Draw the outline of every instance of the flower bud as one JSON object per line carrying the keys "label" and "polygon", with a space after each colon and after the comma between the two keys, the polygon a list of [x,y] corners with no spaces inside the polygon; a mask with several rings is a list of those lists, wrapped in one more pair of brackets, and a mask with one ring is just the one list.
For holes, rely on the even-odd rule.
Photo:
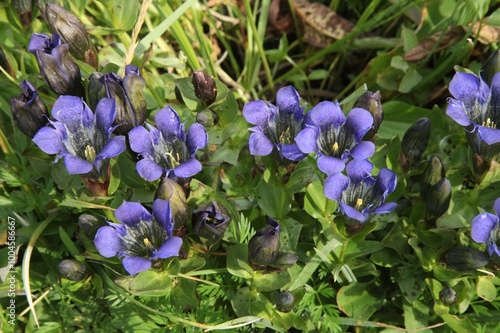
{"label": "flower bud", "polygon": [[384,113],[381,101],[381,95],[379,91],[374,93],[367,91],[358,99],[353,108],[362,108],[369,111],[373,117],[373,126],[365,135],[362,140],[365,141],[374,141],[378,130],[383,120]]}
{"label": "flower bud", "polygon": [[433,155],[429,161],[425,169],[423,176],[423,180],[421,194],[423,198],[427,197],[431,187],[435,184],[441,179],[445,178],[445,171],[441,160],[438,155]]}
{"label": "flower bud", "polygon": [[59,35],[64,44],[68,44],[71,55],[77,59],[83,61],[96,69],[98,65],[97,53],[90,42],[90,37],[83,23],[73,14],[62,7],[51,3],[46,3],[46,9],[45,16],[52,33]]}
{"label": "flower bud", "polygon": [[193,226],[194,232],[199,238],[201,242],[209,248],[210,248],[219,242],[227,228],[230,221],[230,216],[225,208],[214,201],[193,211]]}
{"label": "flower bud", "polygon": [[200,100],[203,104],[208,105],[212,104],[215,100],[217,96],[217,89],[215,80],[205,72],[201,70],[198,70],[193,73],[192,81],[196,97]]}
{"label": "flower bud", "polygon": [[27,49],[35,55],[44,82],[58,95],[70,95],[84,97],[84,92],[81,80],[80,70],[77,64],[73,61],[69,55],[69,44],[59,44],[59,36],[53,35],[52,39],[48,36],[41,34],[33,34]]}
{"label": "flower bud", "polygon": [[31,23],[31,15],[33,7],[33,0],[12,0],[12,4],[18,13],[20,17],[21,22],[23,26],[23,28],[28,28]]}
{"label": "flower bud", "polygon": [[500,50],[496,50],[498,51],[493,52],[486,61],[483,65],[480,71],[481,78],[487,83],[487,85],[491,87],[491,82],[494,75],[498,72],[500,72]]}
{"label": "flower bud", "polygon": [[15,76],[14,71],[13,73],[12,67],[9,61],[5,55],[1,46],[0,44],[0,67],[1,67],[8,73],[12,75],[10,76]]}
{"label": "flower bud", "polygon": [[427,147],[428,142],[430,137],[430,133],[431,123],[429,118],[420,118],[406,131],[403,137],[401,145],[401,152],[400,159],[401,165],[403,169],[407,170],[411,167],[417,164],[420,160]]}
{"label": "flower bud", "polygon": [[197,122],[205,127],[211,127],[215,126],[218,122],[219,121],[219,117],[216,113],[209,109],[205,109],[197,113],[196,118],[196,122]]}
{"label": "flower bud", "polygon": [[261,268],[265,268],[265,266],[272,264],[275,260],[279,252],[280,244],[279,236],[280,234],[280,229],[278,224],[274,219],[269,219],[269,225],[268,225],[256,232],[256,233],[250,240],[248,247],[249,262],[254,266]]}
{"label": "flower bud", "polygon": [[20,85],[23,91],[16,100],[13,96],[11,99],[11,108],[14,121],[20,130],[28,137],[33,138],[39,129],[47,125],[48,121],[48,114],[46,106],[42,99],[40,98],[36,89],[28,80],[23,80]]}
{"label": "flower bud", "polygon": [[93,240],[99,228],[107,225],[104,217],[100,216],[95,216],[87,214],[81,214],[78,219],[78,223],[80,230],[89,240]]}
{"label": "flower bud", "polygon": [[295,303],[295,298],[293,294],[288,291],[285,290],[276,294],[275,298],[275,302],[277,310],[281,312],[289,312],[293,309],[294,301]]}
{"label": "flower bud", "polygon": [[447,288],[442,290],[439,293],[439,298],[444,305],[447,306],[452,306],[458,303],[458,296],[454,289],[448,288]]}
{"label": "flower bud", "polygon": [[451,268],[460,272],[472,271],[473,270],[484,267],[489,261],[489,256],[485,253],[476,249],[471,248],[463,246],[459,246],[448,251],[445,255],[445,260],[447,265]]}
{"label": "flower bud", "polygon": [[73,259],[66,259],[59,262],[57,268],[61,276],[69,280],[74,281],[82,281],[86,279],[90,274],[90,272],[86,266],[78,261]]}
{"label": "flower bud", "polygon": [[174,234],[178,234],[187,224],[190,220],[191,214],[189,207],[186,200],[186,196],[182,187],[176,182],[170,178],[164,177],[161,181],[157,190],[155,194],[155,199],[161,199],[166,200],[170,202],[170,206],[172,213],[172,218],[174,222]]}
{"label": "flower bud", "polygon": [[435,184],[431,186],[428,193],[426,193],[426,208],[428,216],[431,217],[438,218],[448,210],[451,199],[452,190],[450,181],[447,178],[443,178]]}
{"label": "flower bud", "polygon": [[279,252],[274,261],[268,265],[274,268],[280,269],[284,269],[288,268],[292,266],[296,263],[298,259],[298,255],[294,253],[280,252]]}

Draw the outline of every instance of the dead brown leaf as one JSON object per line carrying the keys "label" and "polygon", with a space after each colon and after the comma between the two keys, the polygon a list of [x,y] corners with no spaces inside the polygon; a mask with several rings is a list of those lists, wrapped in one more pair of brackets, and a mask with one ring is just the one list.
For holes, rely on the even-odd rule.
{"label": "dead brown leaf", "polygon": [[464,37],[465,33],[462,27],[457,26],[449,30],[443,34],[442,32],[437,33],[424,40],[418,45],[407,52],[404,57],[404,60],[410,62],[417,62],[423,59],[429,55],[431,51],[437,52],[442,50],[448,48],[456,43]]}

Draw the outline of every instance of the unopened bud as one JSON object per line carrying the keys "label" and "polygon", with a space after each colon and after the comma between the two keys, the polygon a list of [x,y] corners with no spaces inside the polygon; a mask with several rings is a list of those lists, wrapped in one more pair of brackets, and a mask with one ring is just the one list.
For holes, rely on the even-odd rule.
{"label": "unopened bud", "polygon": [[448,210],[451,199],[452,190],[450,181],[446,178],[443,178],[435,184],[431,186],[428,193],[426,193],[426,208],[428,216],[431,217],[437,218],[443,214]]}
{"label": "unopened bud", "polygon": [[293,294],[288,291],[283,291],[278,293],[277,293],[275,297],[275,302],[277,310],[281,312],[289,312],[293,309],[294,301],[295,303],[295,298]]}
{"label": "unopened bud", "polygon": [[193,211],[193,226],[194,232],[199,238],[201,242],[209,248],[210,248],[219,242],[227,228],[230,221],[230,216],[225,208],[214,201]]}
{"label": "unopened bud", "polygon": [[354,106],[356,108],[362,108],[369,111],[373,117],[373,126],[365,135],[362,140],[367,140],[374,141],[378,130],[383,120],[384,113],[381,101],[381,95],[379,91],[374,93],[367,91],[358,99]]}
{"label": "unopened bud", "polygon": [[161,199],[166,200],[170,202],[170,207],[172,212],[172,216],[174,223],[174,234],[178,234],[187,224],[190,220],[191,214],[190,209],[188,205],[186,200],[186,196],[182,187],[176,182],[170,178],[164,177],[161,181],[155,195],[155,199]]}
{"label": "unopened bud", "polygon": [[215,80],[205,72],[201,70],[196,70],[193,74],[192,82],[194,87],[195,95],[203,104],[208,105],[212,104],[215,100],[217,96],[217,89]]}
{"label": "unopened bud", "polygon": [[406,170],[415,165],[419,162],[421,158],[427,147],[430,136],[431,123],[429,118],[420,118],[406,131],[403,137],[401,144],[401,166]]}
{"label": "unopened bud", "polygon": [[28,137],[33,138],[39,129],[47,125],[48,121],[48,114],[46,106],[42,99],[40,98],[36,89],[28,80],[23,80],[20,85],[23,91],[18,98],[11,98],[11,108],[14,120],[19,129]]}
{"label": "unopened bud", "polygon": [[83,23],[73,14],[62,7],[51,3],[47,3],[45,15],[49,26],[50,26],[52,33],[59,35],[63,43],[69,44],[69,51],[73,57],[86,63],[96,69],[98,64],[97,54],[90,41],[90,37]]}
{"label": "unopened bud", "polygon": [[31,23],[31,15],[33,7],[33,1],[31,0],[12,0],[12,4],[18,13],[20,17],[21,22],[23,26],[23,28],[28,28]]}
{"label": "unopened bud", "polygon": [[441,160],[438,155],[433,155],[429,161],[425,169],[423,176],[423,181],[421,193],[423,198],[427,197],[431,187],[439,181],[445,177],[445,171]]}
{"label": "unopened bud", "polygon": [[74,281],[82,281],[86,279],[90,274],[90,272],[87,267],[83,264],[76,260],[70,259],[66,259],[59,262],[57,268],[61,276],[69,280]]}
{"label": "unopened bud", "polygon": [[219,121],[219,117],[216,113],[209,109],[205,109],[197,113],[196,118],[197,122],[205,127],[211,127],[215,126],[218,122]]}
{"label": "unopened bud", "polygon": [[81,214],[78,219],[78,225],[81,231],[89,240],[93,240],[99,228],[107,225],[105,218],[101,216],[95,216],[88,214]]}
{"label": "unopened bud", "polygon": [[448,251],[445,255],[446,264],[451,268],[458,271],[462,272],[471,271],[480,268],[484,267],[489,261],[489,256],[485,253],[476,249],[471,248],[463,246],[459,246]]}
{"label": "unopened bud", "polygon": [[454,290],[450,288],[446,288],[446,289],[441,290],[439,294],[439,298],[444,305],[447,306],[451,306],[455,305],[458,301],[458,296],[455,290]]}
{"label": "unopened bud", "polygon": [[498,51],[493,52],[486,61],[483,65],[480,71],[480,75],[482,79],[486,82],[488,86],[491,86],[492,79],[495,74],[499,72],[500,72],[500,50],[496,50]]}
{"label": "unopened bud", "polygon": [[259,268],[272,264],[275,260],[279,252],[280,244],[280,229],[278,224],[275,220],[269,219],[269,225],[268,225],[256,232],[256,233],[250,240],[248,247],[249,262],[253,265]]}

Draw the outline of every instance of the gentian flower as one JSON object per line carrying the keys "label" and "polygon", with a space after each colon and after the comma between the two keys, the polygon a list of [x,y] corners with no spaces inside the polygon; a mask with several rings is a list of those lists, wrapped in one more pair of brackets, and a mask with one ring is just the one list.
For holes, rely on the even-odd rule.
{"label": "gentian flower", "polygon": [[11,97],[11,107],[13,118],[17,126],[23,133],[31,138],[37,133],[39,129],[47,125],[48,121],[48,114],[46,106],[42,99],[40,98],[36,89],[28,80],[23,80],[20,85],[23,91],[18,98]]}
{"label": "gentian flower", "polygon": [[336,102],[323,101],[317,105],[307,113],[304,120],[306,125],[304,129],[299,133],[295,139],[299,148],[302,152],[307,154],[315,152],[318,157],[318,166],[321,171],[329,175],[341,172],[345,168],[345,164],[352,158],[357,159],[367,159],[373,155],[375,148],[373,142],[365,141],[361,141],[367,132],[372,128],[373,118],[369,111],[359,108],[355,108],[351,110],[346,118],[339,104]]}
{"label": "gentian flower", "polygon": [[192,124],[186,134],[184,130],[184,124],[181,124],[177,112],[168,106],[158,111],[154,118],[158,129],[148,124],[149,131],[140,125],[129,132],[129,138],[131,149],[143,157],[137,164],[136,169],[140,176],[149,181],[153,181],[159,178],[164,174],[167,176],[173,176],[185,178],[190,177],[201,171],[202,167],[201,163],[195,159],[195,154],[198,149],[204,147],[207,143],[207,134],[205,128],[201,125],[196,123]]}
{"label": "gentian flower", "polygon": [[302,128],[303,114],[303,107],[299,106],[300,98],[296,90],[290,85],[279,90],[276,96],[277,106],[262,100],[253,101],[246,103],[243,109],[243,115],[246,121],[257,126],[250,128],[251,133],[249,140],[249,147],[251,155],[264,156],[271,154],[274,150],[279,154],[280,159],[285,158],[292,161],[299,161],[307,155],[302,152],[294,141],[295,137]]}
{"label": "gentian flower", "polygon": [[496,214],[492,214],[487,212],[480,214],[473,219],[471,223],[471,236],[474,241],[478,243],[487,243],[487,248],[490,255],[497,254],[495,255],[500,256],[500,224],[499,220],[500,212],[500,198],[497,198],[494,203],[493,207]]}
{"label": "gentian flower", "polygon": [[99,229],[94,240],[95,245],[99,253],[104,257],[108,258],[116,256],[123,258],[122,262],[124,267],[130,275],[134,275],[138,273],[149,269],[163,259],[169,258],[173,256],[178,256],[182,243],[181,237],[172,236],[173,224],[170,206],[168,201],[157,199],[153,203],[152,215],[141,204],[132,202],[125,202],[115,210],[115,218],[122,223],[112,223]]}
{"label": "gentian flower", "polygon": [[340,212],[349,218],[358,221],[362,224],[367,222],[373,214],[389,213],[396,207],[397,203],[385,203],[386,196],[394,191],[397,183],[397,177],[394,172],[386,168],[381,169],[377,177],[370,176],[373,166],[368,160],[354,160],[346,165],[347,176],[339,173],[328,176],[324,184],[324,193],[327,198],[338,201]]}
{"label": "gentian flower", "polygon": [[209,248],[210,248],[219,242],[222,238],[230,222],[230,217],[225,207],[212,200],[210,203],[202,206],[193,211],[193,226],[194,232],[199,238],[201,242]]}
{"label": "gentian flower", "polygon": [[468,139],[474,151],[489,159],[495,155],[500,151],[500,146],[496,145],[494,151],[491,151],[491,146],[500,142],[500,130],[498,127],[500,123],[500,73],[495,74],[492,78],[490,86],[479,76],[469,73],[459,72],[454,75],[449,85],[449,90],[454,98],[449,98],[449,102],[446,113],[449,116],[464,128],[468,134]]}
{"label": "gentian flower", "polygon": [[77,64],[73,61],[69,55],[69,45],[60,43],[59,35],[53,34],[52,39],[48,35],[34,33],[31,38],[28,46],[28,50],[35,55],[44,82],[58,95],[73,95],[83,97],[84,91],[81,80],[80,70]]}
{"label": "gentian flower", "polygon": [[98,104],[94,115],[90,109],[81,98],[74,96],[60,96],[53,105],[52,116],[56,121],[50,121],[51,127],[47,126],[40,129],[32,140],[47,154],[59,154],[56,161],[60,158],[64,158],[64,162],[69,174],[87,174],[88,177],[98,179],[106,176],[109,158],[116,156],[125,150],[125,136],[109,137],[113,129],[112,125],[115,115],[115,103],[113,99],[104,98]]}

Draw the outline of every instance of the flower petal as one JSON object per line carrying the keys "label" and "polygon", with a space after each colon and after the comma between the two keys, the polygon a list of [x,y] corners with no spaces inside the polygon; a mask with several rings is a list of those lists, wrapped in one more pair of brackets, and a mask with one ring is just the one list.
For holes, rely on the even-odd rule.
{"label": "flower petal", "polygon": [[136,167],[137,172],[138,172],[141,177],[148,181],[154,181],[161,177],[163,173],[163,168],[148,158],[145,158],[137,162]]}
{"label": "flower petal", "polygon": [[172,218],[172,213],[169,201],[160,199],[156,199],[153,203],[152,211],[154,217],[157,222],[164,226],[167,231],[167,235],[170,236],[174,225]]}
{"label": "flower petal", "polygon": [[351,155],[354,159],[366,159],[371,157],[374,153],[375,149],[375,145],[373,142],[369,141],[361,141],[350,151]]}
{"label": "flower petal", "polygon": [[340,202],[339,205],[341,212],[347,216],[352,219],[354,219],[362,223],[366,222],[367,218],[368,217],[364,215],[360,212],[352,207],[344,203]]}
{"label": "flower petal", "polygon": [[318,104],[306,114],[306,118],[305,120],[306,124],[310,125],[311,123],[320,127],[322,127],[325,125],[331,126],[338,127],[343,124],[346,120],[345,116],[340,106],[337,102],[323,101]]}
{"label": "flower petal", "polygon": [[200,162],[193,158],[182,163],[173,170],[176,176],[185,178],[194,176],[194,175],[198,173],[202,170],[202,166]]}
{"label": "flower petal", "polygon": [[250,153],[251,155],[260,156],[264,156],[268,155],[273,151],[274,145],[265,135],[264,133],[260,132],[255,132],[250,135],[249,142],[249,147]]}
{"label": "flower petal", "polygon": [[464,126],[469,126],[471,123],[469,116],[466,112],[464,108],[464,104],[460,101],[452,98],[450,98],[449,103],[447,107],[446,114],[458,123],[459,125]]}
{"label": "flower petal", "polygon": [[38,147],[44,152],[48,154],[55,154],[61,152],[64,148],[62,141],[62,134],[55,129],[48,127],[43,127],[37,132],[33,138],[33,140]]}
{"label": "flower petal", "polygon": [[489,145],[491,145],[500,142],[500,130],[498,129],[485,127],[481,126],[477,126],[478,135]]}
{"label": "flower petal", "polygon": [[497,198],[494,203],[493,206],[495,212],[497,216],[500,216],[500,198]]}
{"label": "flower petal", "polygon": [[317,152],[318,150],[317,140],[318,136],[318,131],[317,127],[306,127],[299,132],[295,138],[295,142],[296,142],[299,148],[303,153],[308,154],[312,152]]}
{"label": "flower petal", "polygon": [[468,101],[466,100],[476,99],[480,88],[480,82],[479,78],[475,75],[471,73],[457,72],[454,76],[450,82],[449,86],[449,90],[452,95],[456,98],[462,101]]}
{"label": "flower petal", "polygon": [[151,268],[151,261],[147,259],[140,257],[127,257],[123,259],[122,263],[124,267],[131,276]]}
{"label": "flower petal", "polygon": [[87,161],[81,158],[74,156],[70,155],[66,155],[65,157],[64,155],[64,162],[69,174],[85,174],[93,170],[93,165]]}
{"label": "flower petal", "polygon": [[169,106],[168,106],[156,112],[155,118],[155,122],[159,130],[161,131],[165,138],[169,137],[173,135],[180,137],[182,136],[181,130],[181,126],[179,117],[176,111]]}
{"label": "flower petal", "polygon": [[178,256],[181,247],[183,242],[182,238],[174,236],[173,237],[169,237],[153,255],[154,257],[164,259],[174,256]]}
{"label": "flower petal", "polygon": [[397,203],[391,202],[387,203],[385,203],[381,205],[375,209],[370,213],[374,214],[380,214],[389,213],[397,207]]}
{"label": "flower petal", "polygon": [[317,164],[319,169],[323,172],[328,175],[330,175],[341,172],[343,171],[345,167],[345,163],[341,159],[334,157],[326,156],[322,156],[318,158]]}
{"label": "flower petal", "polygon": [[384,198],[388,193],[392,193],[395,189],[397,184],[397,177],[396,173],[391,170],[387,168],[382,168],[379,172],[375,186],[379,192],[384,194]]}
{"label": "flower petal", "polygon": [[355,141],[359,142],[368,131],[372,128],[373,122],[373,118],[372,114],[368,111],[364,109],[360,108],[353,108],[349,113],[345,122],[344,129],[354,134]]}
{"label": "flower petal", "polygon": [[109,226],[104,226],[99,228],[96,234],[94,239],[94,243],[98,251],[103,257],[108,258],[115,256],[122,250],[122,243],[121,239],[114,228]]}
{"label": "flower petal", "polygon": [[292,113],[301,112],[301,109],[299,105],[300,97],[297,91],[291,86],[287,86],[278,90],[276,97],[276,102],[278,107],[280,111],[283,111],[288,113]]}
{"label": "flower petal", "polygon": [[367,160],[353,160],[347,164],[346,169],[347,174],[351,181],[358,182],[362,180],[367,178],[371,178],[371,172],[373,168],[373,164]]}
{"label": "flower petal", "polygon": [[267,127],[269,120],[271,112],[267,103],[261,100],[255,100],[257,101],[252,101],[245,104],[242,112],[243,116],[248,123],[262,127]]}
{"label": "flower petal", "polygon": [[489,240],[490,234],[493,229],[498,222],[499,219],[498,216],[486,212],[477,216],[472,220],[471,225],[471,237],[475,242],[480,243],[484,243]]}
{"label": "flower petal", "polygon": [[341,200],[342,196],[342,192],[348,187],[350,181],[348,177],[340,173],[336,173],[327,177],[324,183],[324,195],[328,198],[332,200],[337,200],[337,201]]}
{"label": "flower petal", "polygon": [[153,156],[153,147],[150,132],[142,126],[137,126],[131,130],[128,134],[130,145],[131,150],[139,154],[147,156]]}
{"label": "flower petal", "polygon": [[308,155],[301,151],[296,143],[292,143],[294,144],[287,144],[282,146],[281,151],[283,156],[288,159],[292,161],[299,161],[306,157]]}
{"label": "flower petal", "polygon": [[116,113],[116,102],[114,98],[101,98],[98,103],[95,110],[97,127],[103,133],[109,136],[110,132],[111,134],[112,127],[111,127],[114,121]]}
{"label": "flower petal", "polygon": [[67,125],[69,129],[75,131],[80,128],[82,123],[89,127],[89,125],[93,123],[94,119],[94,116],[92,112],[80,97],[73,96],[69,95],[61,95],[55,102],[51,111],[53,118]]}
{"label": "flower petal", "polygon": [[186,144],[192,155],[196,150],[196,149],[205,147],[207,143],[208,138],[207,133],[204,126],[197,123],[193,123],[190,127],[187,132],[186,137]]}
{"label": "flower petal", "polygon": [[125,151],[126,147],[125,141],[125,137],[120,135],[121,136],[116,136],[112,138],[106,144],[98,155],[97,158],[98,160],[103,159],[114,157]]}
{"label": "flower petal", "polygon": [[135,202],[129,202],[125,201],[116,209],[114,214],[117,220],[129,226],[133,226],[141,220],[145,221],[149,221],[152,219],[152,215],[139,203]]}

